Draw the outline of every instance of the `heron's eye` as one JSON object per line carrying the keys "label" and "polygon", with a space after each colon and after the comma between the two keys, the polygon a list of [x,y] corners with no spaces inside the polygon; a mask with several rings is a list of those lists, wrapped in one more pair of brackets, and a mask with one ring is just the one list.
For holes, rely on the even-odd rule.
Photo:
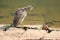
{"label": "heron's eye", "polygon": [[16,10],[19,11],[21,10]]}

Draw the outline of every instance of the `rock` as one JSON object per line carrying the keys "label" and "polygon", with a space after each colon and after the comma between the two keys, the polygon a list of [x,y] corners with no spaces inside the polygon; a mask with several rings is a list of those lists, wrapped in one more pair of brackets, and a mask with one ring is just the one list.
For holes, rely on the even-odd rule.
{"label": "rock", "polygon": [[52,31],[52,32],[44,36],[43,40],[60,40],[60,31]]}
{"label": "rock", "polygon": [[44,36],[46,33],[47,35],[47,32],[43,30],[39,30],[41,31],[37,30],[29,29],[24,33],[23,34],[20,38],[20,39],[25,40],[31,40],[29,39],[34,40],[34,39],[38,40]]}

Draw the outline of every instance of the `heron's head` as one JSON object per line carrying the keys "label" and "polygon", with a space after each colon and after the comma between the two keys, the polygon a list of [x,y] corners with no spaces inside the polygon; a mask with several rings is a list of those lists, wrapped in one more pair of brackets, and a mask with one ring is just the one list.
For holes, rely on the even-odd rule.
{"label": "heron's head", "polygon": [[28,7],[27,5],[27,10],[32,10],[33,8],[32,4],[31,6],[30,4]]}
{"label": "heron's head", "polygon": [[22,12],[26,11],[25,8],[19,8],[18,7],[17,12],[18,12],[22,11],[20,12],[24,11]]}
{"label": "heron's head", "polygon": [[18,8],[17,11],[28,11],[33,9],[32,5],[29,5],[29,6],[21,8]]}
{"label": "heron's head", "polygon": [[32,10],[33,9],[32,5],[29,5],[29,6],[22,8],[20,9],[24,11]]}

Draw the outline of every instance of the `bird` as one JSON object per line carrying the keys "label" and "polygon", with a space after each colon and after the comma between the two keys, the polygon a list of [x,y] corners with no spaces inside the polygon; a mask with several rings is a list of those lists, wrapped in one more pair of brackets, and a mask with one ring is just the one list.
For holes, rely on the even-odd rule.
{"label": "bird", "polygon": [[[33,9],[32,5],[30,5],[22,8],[18,8],[15,12],[14,18],[13,19],[13,23],[9,26],[2,30],[5,31],[10,28],[14,26],[14,27],[19,28],[21,27],[17,27],[18,24],[22,24],[23,21],[27,15],[27,11],[32,10]],[[27,30],[27,27],[22,28],[25,30]]]}
{"label": "bird", "polygon": [[29,5],[29,6],[21,8],[18,8],[15,13],[15,15],[13,21],[13,25],[15,28],[18,24],[22,24],[22,23],[27,15],[27,11],[32,10],[33,9],[32,5]]}
{"label": "bird", "polygon": [[42,30],[45,30],[49,32],[47,33],[52,33],[50,32],[55,31],[50,29],[49,28],[47,24],[43,24]]}

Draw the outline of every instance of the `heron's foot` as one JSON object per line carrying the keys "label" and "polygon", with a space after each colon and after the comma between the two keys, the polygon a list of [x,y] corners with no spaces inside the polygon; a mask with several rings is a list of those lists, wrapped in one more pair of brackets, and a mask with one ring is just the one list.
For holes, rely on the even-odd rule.
{"label": "heron's foot", "polygon": [[7,31],[6,27],[4,30],[3,28],[3,31]]}
{"label": "heron's foot", "polygon": [[8,29],[12,27],[12,23],[9,27],[8,25],[4,30],[3,28],[3,31],[7,31]]}

